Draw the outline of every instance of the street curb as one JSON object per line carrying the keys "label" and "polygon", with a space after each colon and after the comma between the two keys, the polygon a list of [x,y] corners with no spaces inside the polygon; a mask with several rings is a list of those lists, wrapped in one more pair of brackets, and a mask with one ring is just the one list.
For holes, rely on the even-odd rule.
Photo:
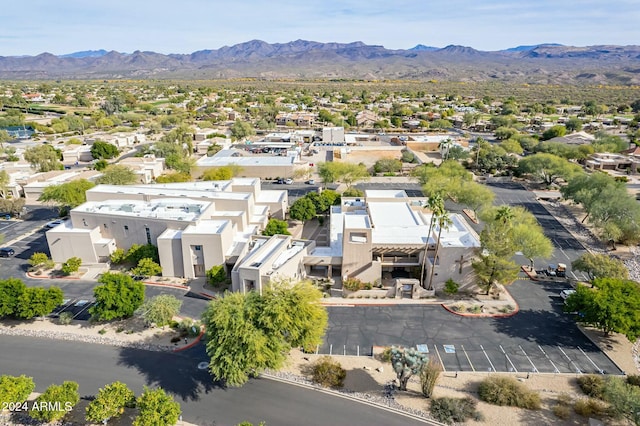
{"label": "street curb", "polygon": [[172,352],[180,352],[191,348],[195,346],[199,343],[200,343],[201,339],[205,332],[205,330],[204,326],[202,326],[200,332],[200,333],[194,340],[194,341],[182,347],[172,350]]}
{"label": "street curb", "polygon": [[210,300],[214,300],[217,299],[217,296],[212,295],[202,292],[198,293],[196,293]]}
{"label": "street curb", "polygon": [[190,290],[190,287],[188,286],[173,284],[169,284],[156,282],[152,282],[142,281],[143,284],[149,286],[162,287],[166,287],[179,289]]}
{"label": "street curb", "polygon": [[285,384],[297,386],[331,395],[335,397],[343,398],[367,405],[390,412],[410,418],[414,420],[420,421],[426,424],[435,425],[440,425],[445,426],[444,424],[431,419],[416,415],[406,411],[371,401],[357,396],[320,387],[297,381],[284,378],[271,374],[262,372],[259,377],[269,380],[277,381]]}
{"label": "street curb", "polygon": [[530,280],[535,281],[540,281],[540,279],[535,276],[531,275],[529,271],[527,270],[525,265],[521,265],[521,269],[527,276]]}

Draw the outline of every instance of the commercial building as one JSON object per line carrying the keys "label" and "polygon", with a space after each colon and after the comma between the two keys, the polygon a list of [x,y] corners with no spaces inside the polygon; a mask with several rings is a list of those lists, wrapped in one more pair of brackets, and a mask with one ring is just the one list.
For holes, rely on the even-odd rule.
{"label": "commercial building", "polygon": [[270,217],[284,218],[288,203],[287,192],[278,190],[262,191],[259,179],[234,179],[229,181],[173,183],[169,184],[116,186],[110,185],[99,185],[87,191],[87,202],[71,210],[69,220],[47,232],[46,236],[52,259],[57,262],[63,262],[72,257],[78,257],[86,264],[105,263],[116,248],[128,249],[134,244],[157,244],[163,275],[190,278],[204,275],[206,270],[216,265],[225,264],[231,269],[253,235],[261,231]]}

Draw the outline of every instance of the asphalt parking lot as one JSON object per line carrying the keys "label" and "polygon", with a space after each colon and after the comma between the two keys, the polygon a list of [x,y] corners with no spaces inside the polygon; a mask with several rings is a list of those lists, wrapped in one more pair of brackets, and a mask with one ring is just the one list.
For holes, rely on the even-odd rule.
{"label": "asphalt parking lot", "polygon": [[90,319],[89,309],[95,304],[92,296],[90,297],[81,297],[70,299],[65,299],[62,305],[58,306],[49,316],[52,318],[58,318],[64,312],[72,313],[72,319],[85,321]]}
{"label": "asphalt parking lot", "polygon": [[508,288],[520,305],[520,312],[511,318],[471,318],[451,314],[438,305],[329,307],[329,324],[323,345],[318,348],[318,352],[323,354],[370,355],[374,346],[392,346],[416,347],[420,345],[432,355],[441,360],[446,371],[482,371],[542,373],[593,373],[620,374],[621,370],[577,328],[571,315],[562,312],[563,302],[559,295],[561,290],[571,288],[565,283],[537,282],[518,280]]}

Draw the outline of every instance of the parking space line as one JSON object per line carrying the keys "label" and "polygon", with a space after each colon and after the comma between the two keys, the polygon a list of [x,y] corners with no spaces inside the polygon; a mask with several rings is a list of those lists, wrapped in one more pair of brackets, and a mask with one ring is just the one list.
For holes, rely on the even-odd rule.
{"label": "parking space line", "polygon": [[72,319],[74,319],[79,316],[79,315],[85,311],[94,304],[92,303],[86,303],[82,309],[76,314],[74,315]]}
{"label": "parking space line", "polygon": [[465,349],[463,345],[461,345],[461,349],[462,349],[473,372],[475,372],[476,371]]}
{"label": "parking space line", "polygon": [[530,363],[533,369],[532,372],[537,373],[538,371],[537,367],[535,365],[532,361],[528,354],[525,352],[521,345],[519,345],[520,350],[521,350]]}
{"label": "parking space line", "polygon": [[63,304],[64,307],[57,313],[59,314],[63,312],[73,306],[73,304],[78,300],[76,299],[68,299],[66,303]]}
{"label": "parking space line", "polygon": [[577,374],[583,374],[582,370],[577,366],[574,362],[559,345],[557,347],[568,360],[569,360],[570,364],[572,364]]}
{"label": "parking space line", "polygon": [[554,368],[554,373],[560,373],[559,369],[557,367],[553,362],[549,356],[547,354],[542,348],[539,344],[538,347],[540,350],[545,356]]}
{"label": "parking space line", "polygon": [[490,365],[493,372],[496,372],[496,370],[494,366],[484,349],[482,345],[480,345],[480,347],[488,361]]}
{"label": "parking space line", "polygon": [[437,348],[437,346],[435,343],[434,346],[436,353],[438,357],[444,373],[445,371],[446,373],[446,369],[441,357]]}
{"label": "parking space line", "polygon": [[513,369],[514,372],[515,370],[516,374],[518,371],[512,362],[508,355],[504,350],[502,346],[503,345],[499,345],[500,348],[503,353]]}
{"label": "parking space line", "polygon": [[604,370],[598,367],[595,363],[583,350],[579,345],[578,348],[583,355],[587,358],[600,374],[604,374]]}

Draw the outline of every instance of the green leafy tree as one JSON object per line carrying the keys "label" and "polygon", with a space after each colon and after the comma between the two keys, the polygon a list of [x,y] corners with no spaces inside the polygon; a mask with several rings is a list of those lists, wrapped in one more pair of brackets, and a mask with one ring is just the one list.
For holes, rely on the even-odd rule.
{"label": "green leafy tree", "polygon": [[374,167],[374,173],[396,173],[402,170],[402,161],[395,159],[382,159],[375,162]]}
{"label": "green leafy tree", "polygon": [[238,175],[242,170],[241,166],[233,165],[226,165],[228,166],[214,167],[206,170],[202,175],[202,179],[206,181],[212,181],[229,180],[234,177]]}
{"label": "green leafy tree", "polygon": [[633,343],[640,335],[640,289],[636,282],[612,278],[598,278],[593,281],[594,288],[589,288],[585,286],[578,286],[575,293],[571,294],[566,300],[565,311],[570,312],[579,312],[578,320],[602,330],[607,337],[613,331],[624,335]]}
{"label": "green leafy tree", "polygon": [[565,122],[565,127],[568,132],[578,132],[582,129],[583,121],[576,117],[572,117]]}
{"label": "green leafy tree", "polygon": [[38,145],[38,146],[27,148],[23,154],[24,158],[31,166],[33,168],[40,172],[46,172],[56,170],[62,170],[63,166],[61,162],[61,153],[50,145]]}
{"label": "green leafy tree", "polygon": [[106,169],[109,165],[108,161],[103,159],[102,159],[95,161],[95,162],[93,166],[94,170],[98,171],[102,171]]}
{"label": "green leafy tree", "polygon": [[191,182],[192,178],[190,174],[178,172],[174,172],[159,176],[155,179],[157,183],[165,183],[186,182]]}
{"label": "green leafy tree", "polygon": [[159,255],[157,247],[152,244],[138,245],[140,244],[133,244],[127,251],[125,255],[125,261],[134,265],[137,265],[141,259],[145,258],[149,258],[158,264],[159,260]]}
{"label": "green leafy tree", "polygon": [[604,254],[596,253],[585,253],[571,263],[572,269],[576,271],[581,271],[586,273],[591,281],[597,278],[629,279],[629,272],[625,264],[621,260],[610,257]]}
{"label": "green leafy tree", "polygon": [[227,281],[228,278],[225,269],[224,265],[215,265],[206,272],[207,279],[208,283],[215,286]]}
{"label": "green leafy tree", "polygon": [[496,195],[487,186],[471,181],[465,180],[462,181],[458,191],[456,191],[456,196],[457,202],[470,208],[473,212],[476,218],[478,215],[478,211],[483,208],[491,205]]}
{"label": "green leafy tree", "polygon": [[250,374],[256,374],[267,368],[276,369],[283,365],[285,354],[292,347],[312,348],[319,344],[327,324],[327,314],[325,309],[320,303],[321,293],[308,282],[287,285],[275,283],[261,295],[255,292],[244,293],[227,293],[221,298],[212,301],[203,315],[207,333],[207,352],[211,359],[209,368],[213,376],[224,381],[230,386],[239,386],[246,382]]}
{"label": "green leafy tree", "polygon": [[138,182],[138,177],[134,171],[130,168],[126,166],[120,165],[111,165],[104,169],[102,175],[96,179],[96,183],[100,184],[121,185],[130,185]]}
{"label": "green leafy tree", "polygon": [[22,295],[26,290],[26,286],[22,280],[15,278],[7,278],[9,279],[0,280],[0,318],[11,316],[15,316],[18,312],[19,302]]}
{"label": "green leafy tree", "polygon": [[2,375],[0,378],[0,402],[8,402],[23,403],[35,389],[35,384],[32,377],[28,377],[24,375],[16,376]]}
{"label": "green leafy tree", "polygon": [[25,289],[18,299],[18,304],[15,316],[22,319],[30,319],[36,317],[43,317],[49,314],[58,306],[62,304],[63,300],[63,293],[61,289],[57,287],[51,287],[47,289],[38,287],[33,288],[31,287]]}
{"label": "green leafy tree", "polygon": [[275,219],[270,219],[267,224],[265,228],[262,232],[262,235],[266,236],[270,236],[278,234],[281,235],[291,235],[288,229],[288,225],[286,221]]}
{"label": "green leafy tree", "polygon": [[137,399],[136,404],[139,410],[139,414],[133,421],[133,426],[166,426],[175,425],[180,417],[181,411],[180,404],[174,401],[172,397],[165,392],[162,388],[150,389],[145,386],[144,390],[141,396]]}
{"label": "green leafy tree", "polygon": [[316,209],[314,203],[310,199],[306,198],[300,198],[293,203],[290,208],[289,213],[290,218],[294,220],[299,220],[303,222],[311,219],[316,216]]}
{"label": "green leafy tree", "polygon": [[33,268],[38,268],[43,266],[47,264],[50,260],[47,254],[39,252],[35,252],[30,258],[28,262]]}
{"label": "green leafy tree", "polygon": [[136,276],[146,277],[155,276],[159,276],[162,272],[162,267],[151,258],[141,258],[136,267],[131,270],[131,273]]}
{"label": "green leafy tree", "polygon": [[90,402],[86,409],[86,420],[93,423],[101,423],[105,420],[119,417],[123,413],[125,408],[134,406],[136,399],[134,392],[130,390],[126,384],[117,381],[107,385],[99,390],[98,394],[94,400]]}
{"label": "green leafy tree", "polygon": [[110,143],[102,141],[95,141],[91,147],[90,151],[93,158],[98,160],[103,159],[110,159],[114,158],[118,156],[119,152],[118,148],[114,145]]}
{"label": "green leafy tree", "polygon": [[559,179],[568,180],[574,176],[583,173],[582,168],[578,165],[557,156],[550,154],[541,153],[528,156],[523,158],[519,161],[518,166],[519,171],[523,174],[528,174],[541,181],[548,186],[556,184]]}
{"label": "green leafy tree", "polygon": [[73,273],[78,271],[82,263],[81,259],[77,257],[72,257],[62,264],[62,268],[61,269],[64,275],[69,275]]}
{"label": "green leafy tree", "polygon": [[439,167],[423,166],[414,169],[413,175],[422,185],[423,193],[428,197],[438,194],[444,197],[450,197],[456,199],[460,193],[460,189],[464,182],[470,182],[473,176],[461,165],[457,161],[451,160],[445,160]]}
{"label": "green leafy tree", "polygon": [[80,179],[57,185],[46,186],[37,201],[52,203],[58,206],[59,210],[62,212],[76,207],[86,202],[86,191],[94,187],[95,184],[85,179]]}
{"label": "green leafy tree", "polygon": [[38,407],[42,406],[47,408],[40,410],[31,409],[29,413],[31,417],[37,420],[41,420],[46,422],[50,422],[61,419],[79,402],[78,383],[69,381],[65,381],[62,385],[57,385],[53,384],[46,389],[44,393],[37,397],[34,403]]}
{"label": "green leafy tree", "polygon": [[101,285],[94,288],[95,305],[91,307],[89,311],[92,316],[101,321],[109,321],[115,319],[130,317],[142,304],[144,300],[145,289],[144,284],[134,281],[130,276],[120,273],[111,273],[107,272],[101,276],[98,281]]}
{"label": "green leafy tree", "polygon": [[547,140],[563,136],[566,134],[567,129],[565,126],[561,125],[556,125],[543,132],[541,139],[543,140]]}
{"label": "green leafy tree", "polygon": [[364,195],[364,191],[354,187],[350,187],[345,190],[341,195],[343,197],[363,197]]}
{"label": "green leafy tree", "polygon": [[238,119],[234,123],[230,128],[231,134],[233,140],[239,141],[255,134],[255,131],[253,127],[250,123],[242,121]]}
{"label": "green leafy tree", "polygon": [[174,316],[178,315],[182,306],[182,302],[173,295],[158,295],[144,302],[138,311],[147,324],[154,324],[157,326],[163,326],[170,323]]}

